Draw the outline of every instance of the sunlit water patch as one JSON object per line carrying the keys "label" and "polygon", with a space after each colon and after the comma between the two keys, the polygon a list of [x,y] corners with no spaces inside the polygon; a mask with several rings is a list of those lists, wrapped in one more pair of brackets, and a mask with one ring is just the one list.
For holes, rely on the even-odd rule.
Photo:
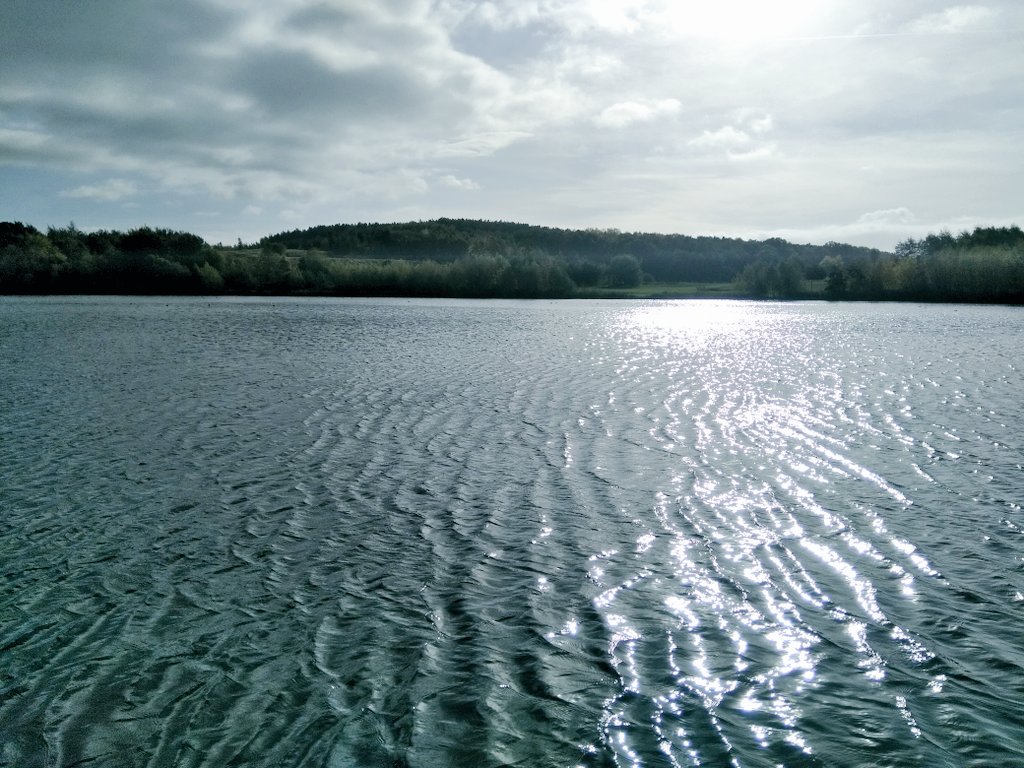
{"label": "sunlit water patch", "polygon": [[1024,764],[1024,483],[1019,349],[1024,348],[1024,314],[1011,308],[713,302],[593,303],[52,298],[0,300],[0,563],[0,766],[249,766],[985,766]]}

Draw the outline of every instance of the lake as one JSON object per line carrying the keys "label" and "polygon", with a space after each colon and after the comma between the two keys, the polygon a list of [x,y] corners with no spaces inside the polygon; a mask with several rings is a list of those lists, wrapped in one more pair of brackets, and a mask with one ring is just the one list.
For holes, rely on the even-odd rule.
{"label": "lake", "polygon": [[1001,307],[703,301],[500,302],[373,300],[47,297],[0,299],[0,765],[19,766],[681,766],[1024,766],[1024,309]]}

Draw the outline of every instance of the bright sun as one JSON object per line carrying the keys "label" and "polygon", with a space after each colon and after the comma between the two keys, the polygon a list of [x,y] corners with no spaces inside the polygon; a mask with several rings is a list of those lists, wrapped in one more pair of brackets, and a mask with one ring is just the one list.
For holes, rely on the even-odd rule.
{"label": "bright sun", "polygon": [[664,20],[678,34],[725,39],[748,40],[796,37],[808,33],[814,16],[822,4],[817,0],[675,0],[668,0],[663,7]]}

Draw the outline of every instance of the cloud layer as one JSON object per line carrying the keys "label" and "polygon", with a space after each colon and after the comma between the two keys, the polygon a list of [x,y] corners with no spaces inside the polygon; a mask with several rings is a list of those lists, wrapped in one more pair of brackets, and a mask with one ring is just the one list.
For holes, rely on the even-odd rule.
{"label": "cloud layer", "polygon": [[279,229],[338,221],[426,218],[441,215],[509,219],[561,226],[595,226],[755,237],[782,233],[800,240],[840,239],[890,246],[903,237],[954,223],[1024,221],[1020,178],[1024,10],[1008,0],[937,7],[934,2],[812,3],[786,0],[770,5],[738,0],[715,4],[661,0],[489,0],[283,0],[273,3],[209,0],[154,4],[122,0],[11,0],[0,28],[0,172],[17,181],[0,192],[0,218],[22,218],[41,225],[128,226],[145,222],[195,230],[213,239],[252,238]]}

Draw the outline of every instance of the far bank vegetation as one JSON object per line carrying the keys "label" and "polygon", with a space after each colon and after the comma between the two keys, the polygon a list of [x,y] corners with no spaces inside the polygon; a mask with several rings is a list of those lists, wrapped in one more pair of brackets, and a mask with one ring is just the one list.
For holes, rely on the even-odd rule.
{"label": "far bank vegetation", "polygon": [[619,232],[615,230],[567,230],[501,222],[441,219],[424,223],[331,225],[271,235],[254,244],[214,247],[192,233],[144,227],[131,230],[83,232],[73,225],[41,231],[17,222],[0,222],[0,293],[315,295],[534,298],[641,296],[730,296],[777,299],[890,300],[1024,303],[1024,235],[1019,227],[981,228],[955,235],[944,232],[902,242],[892,253],[837,243],[798,245],[777,238],[764,241]]}

